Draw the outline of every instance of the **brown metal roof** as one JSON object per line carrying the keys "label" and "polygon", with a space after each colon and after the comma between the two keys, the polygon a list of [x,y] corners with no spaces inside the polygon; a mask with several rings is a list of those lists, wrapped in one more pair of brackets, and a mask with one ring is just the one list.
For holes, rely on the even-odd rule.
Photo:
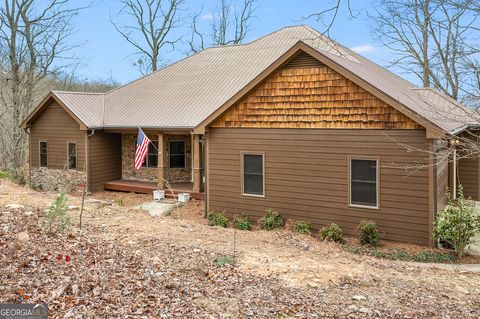
{"label": "brown metal roof", "polygon": [[[54,92],[88,127],[124,127],[167,128],[194,128],[204,121],[283,56],[299,43],[303,43],[361,80],[397,101],[409,112],[419,116],[415,119],[421,124],[433,125],[446,132],[451,132],[464,125],[466,109],[457,103],[452,103],[449,98],[438,92],[434,97],[428,90],[420,90],[414,85],[350,50],[328,39],[312,28],[306,26],[286,27],[248,44],[216,47],[207,49],[170,65],[149,75],[104,94],[61,92]],[[449,112],[442,112],[446,107]],[[441,114],[449,116],[437,116]]]}

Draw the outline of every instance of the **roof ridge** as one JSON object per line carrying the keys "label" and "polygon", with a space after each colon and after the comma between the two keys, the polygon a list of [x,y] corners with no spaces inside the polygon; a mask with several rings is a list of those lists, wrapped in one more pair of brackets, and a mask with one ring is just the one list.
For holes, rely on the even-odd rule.
{"label": "roof ridge", "polygon": [[50,92],[57,94],[55,93],[68,94],[82,94],[99,95],[106,95],[106,92],[91,92],[71,91],[53,90]]}

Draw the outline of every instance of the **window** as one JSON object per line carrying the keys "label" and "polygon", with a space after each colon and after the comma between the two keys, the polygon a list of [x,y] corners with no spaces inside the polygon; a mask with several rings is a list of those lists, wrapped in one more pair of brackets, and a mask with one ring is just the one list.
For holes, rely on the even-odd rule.
{"label": "window", "polygon": [[243,176],[242,195],[260,196],[264,196],[264,154],[258,154],[244,153],[242,158]]}
{"label": "window", "polygon": [[68,145],[68,169],[72,170],[76,170],[77,168],[77,147],[76,143],[72,142],[69,142]]}
{"label": "window", "polygon": [[39,166],[42,167],[46,168],[48,165],[47,143],[47,141],[40,141],[39,144]]}
{"label": "window", "polygon": [[185,145],[185,141],[181,140],[183,141],[170,141],[169,144],[169,149],[170,153],[169,158],[170,168],[185,168],[186,164]]}
{"label": "window", "polygon": [[378,190],[377,186],[378,172],[377,168],[378,160],[374,159],[356,159],[352,158],[350,161],[350,205],[355,206],[362,206],[376,208],[378,207]]}
{"label": "window", "polygon": [[148,149],[148,153],[143,164],[143,167],[155,167],[156,169],[158,162],[158,141],[151,141],[149,144]]}

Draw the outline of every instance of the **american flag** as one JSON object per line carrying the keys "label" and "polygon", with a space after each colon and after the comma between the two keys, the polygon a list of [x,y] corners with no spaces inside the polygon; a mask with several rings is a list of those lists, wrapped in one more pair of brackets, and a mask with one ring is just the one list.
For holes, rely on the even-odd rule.
{"label": "american flag", "polygon": [[137,142],[134,167],[138,170],[142,167],[143,164],[148,152],[148,148],[150,141],[150,140],[144,133],[141,129],[142,128],[138,128],[137,141]]}

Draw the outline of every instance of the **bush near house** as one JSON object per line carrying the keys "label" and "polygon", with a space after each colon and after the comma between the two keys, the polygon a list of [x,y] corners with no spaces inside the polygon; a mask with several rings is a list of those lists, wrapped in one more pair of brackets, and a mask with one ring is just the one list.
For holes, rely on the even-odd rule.
{"label": "bush near house", "polygon": [[220,212],[213,211],[208,214],[208,224],[211,226],[217,226],[225,228],[228,227],[229,221],[227,217],[221,212]]}
{"label": "bush near house", "polygon": [[461,256],[466,248],[470,245],[472,239],[476,232],[480,231],[480,217],[477,212],[472,201],[464,198],[463,189],[460,185],[458,188],[456,200],[452,200],[451,195],[447,193],[448,201],[448,205],[446,209],[438,213],[434,225],[433,235],[436,240],[447,242],[453,247],[457,255]]}
{"label": "bush near house", "polygon": [[319,233],[322,239],[322,240],[326,240],[339,242],[343,241],[343,234],[341,229],[337,224],[333,223],[331,223],[331,224],[320,229]]}
{"label": "bush near house", "polygon": [[297,233],[302,234],[310,234],[311,232],[311,224],[305,221],[296,221],[293,226],[293,230]]}
{"label": "bush near house", "polygon": [[239,230],[251,230],[252,228],[251,222],[249,221],[248,216],[244,215],[246,214],[242,214],[240,215],[235,217],[233,222],[234,228],[238,229]]}
{"label": "bush near house", "polygon": [[260,226],[261,229],[266,230],[272,230],[274,229],[283,227],[284,223],[283,219],[279,213],[270,209],[268,210],[267,210],[265,215],[259,220]]}
{"label": "bush near house", "polygon": [[378,246],[380,237],[377,227],[376,223],[372,221],[363,221],[359,224],[358,229],[360,232],[360,243],[363,245]]}

